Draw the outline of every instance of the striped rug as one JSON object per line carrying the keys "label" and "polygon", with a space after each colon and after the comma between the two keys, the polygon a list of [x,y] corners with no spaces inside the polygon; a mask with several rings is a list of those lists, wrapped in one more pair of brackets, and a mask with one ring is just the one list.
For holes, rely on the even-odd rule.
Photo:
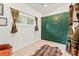
{"label": "striped rug", "polygon": [[44,45],[38,50],[37,50],[33,56],[61,56],[62,54],[61,50],[57,47],[53,47],[49,45]]}

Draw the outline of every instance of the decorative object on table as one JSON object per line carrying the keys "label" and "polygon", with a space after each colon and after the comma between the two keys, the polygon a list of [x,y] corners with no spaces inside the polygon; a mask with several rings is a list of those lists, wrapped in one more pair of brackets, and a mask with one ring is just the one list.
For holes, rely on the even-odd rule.
{"label": "decorative object on table", "polygon": [[35,27],[35,31],[38,31],[38,19],[39,18],[35,17],[36,23]]}
{"label": "decorative object on table", "polygon": [[12,46],[9,45],[11,44],[0,44],[0,56],[11,56],[12,54]]}
{"label": "decorative object on table", "polygon": [[13,20],[11,33],[15,33],[18,32],[16,24],[16,21],[18,17],[19,13],[19,11],[15,9],[11,8],[10,7],[11,11]]}
{"label": "decorative object on table", "polygon": [[71,41],[73,37],[73,16],[74,6],[71,4],[69,7],[69,27],[68,38],[67,42],[66,49],[70,54],[71,52]]}
{"label": "decorative object on table", "polygon": [[61,56],[62,54],[61,50],[57,47],[55,47],[45,44],[47,45],[43,45],[40,49],[37,50],[33,56]]}
{"label": "decorative object on table", "polygon": [[3,17],[0,17],[0,26],[7,26],[7,18]]}
{"label": "decorative object on table", "polygon": [[0,15],[3,15],[4,11],[4,7],[3,4],[0,3]]}

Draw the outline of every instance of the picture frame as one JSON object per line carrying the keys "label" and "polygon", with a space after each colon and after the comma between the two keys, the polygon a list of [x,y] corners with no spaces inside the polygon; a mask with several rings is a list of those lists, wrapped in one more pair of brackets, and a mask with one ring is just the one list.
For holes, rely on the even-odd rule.
{"label": "picture frame", "polygon": [[35,26],[35,17],[29,15],[19,12],[18,19],[17,17],[16,24],[18,26]]}
{"label": "picture frame", "polygon": [[0,26],[7,26],[7,18],[5,17],[0,17]]}
{"label": "picture frame", "polygon": [[4,7],[3,4],[0,3],[0,15],[3,15],[4,11]]}

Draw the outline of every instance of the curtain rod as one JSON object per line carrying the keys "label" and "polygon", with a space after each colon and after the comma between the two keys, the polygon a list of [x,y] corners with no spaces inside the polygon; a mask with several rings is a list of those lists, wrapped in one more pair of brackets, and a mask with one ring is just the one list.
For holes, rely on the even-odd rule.
{"label": "curtain rod", "polygon": [[37,17],[24,12],[11,7],[10,6],[10,10],[11,8],[23,13],[30,16],[35,17]]}

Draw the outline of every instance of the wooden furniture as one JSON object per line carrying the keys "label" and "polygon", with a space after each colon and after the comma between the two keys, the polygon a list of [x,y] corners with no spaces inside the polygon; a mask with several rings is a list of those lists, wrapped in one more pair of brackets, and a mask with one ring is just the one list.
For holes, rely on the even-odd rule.
{"label": "wooden furniture", "polygon": [[0,56],[11,56],[12,54],[12,46],[9,45],[11,44],[0,44]]}
{"label": "wooden furniture", "polygon": [[53,47],[49,45],[44,45],[37,51],[36,52],[33,56],[61,56],[62,54],[61,50],[57,47]]}

